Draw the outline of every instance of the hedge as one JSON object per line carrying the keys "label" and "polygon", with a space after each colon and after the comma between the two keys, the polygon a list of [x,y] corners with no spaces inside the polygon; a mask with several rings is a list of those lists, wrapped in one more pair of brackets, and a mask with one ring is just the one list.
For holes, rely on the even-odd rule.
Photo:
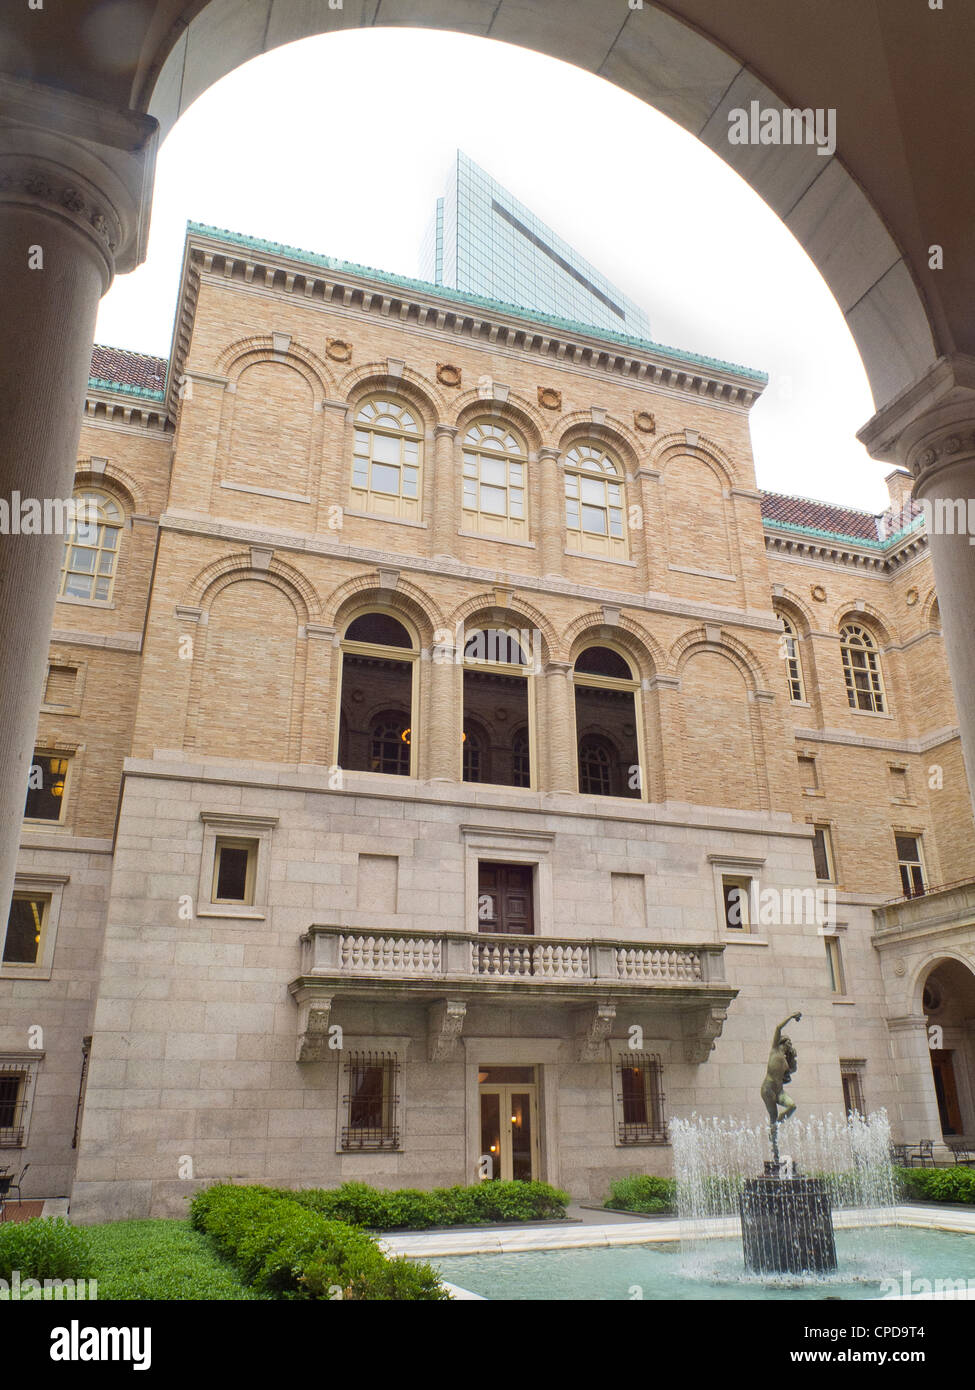
{"label": "hedge", "polygon": [[198,1193],[191,1203],[191,1225],[209,1235],[217,1252],[237,1268],[245,1282],[258,1293],[285,1299],[393,1301],[397,1300],[443,1300],[450,1297],[433,1267],[399,1258],[389,1259],[363,1230],[339,1221],[330,1220],[295,1200],[294,1194],[261,1187],[242,1187],[220,1184]]}
{"label": "hedge", "polygon": [[324,1217],[379,1231],[428,1228],[436,1226],[476,1225],[499,1221],[523,1221],[564,1218],[570,1195],[541,1182],[491,1180],[474,1185],[427,1190],[405,1189],[385,1191],[357,1182],[348,1182],[335,1189],[310,1189],[283,1194],[292,1200]]}
{"label": "hedge", "polygon": [[89,1237],[83,1230],[72,1226],[62,1217],[52,1218],[35,1218],[22,1222],[0,1222],[0,1277],[9,1281],[13,1270],[18,1270],[22,1279],[84,1279],[90,1276],[91,1253]]}
{"label": "hedge", "polygon": [[609,1196],[604,1203],[604,1207],[647,1214],[668,1214],[676,1211],[676,1179],[646,1175],[634,1175],[611,1182]]}
{"label": "hedge", "polygon": [[957,1166],[950,1168],[899,1168],[895,1170],[899,1179],[902,1193],[905,1197],[929,1201],[968,1204],[975,1204],[975,1168]]}

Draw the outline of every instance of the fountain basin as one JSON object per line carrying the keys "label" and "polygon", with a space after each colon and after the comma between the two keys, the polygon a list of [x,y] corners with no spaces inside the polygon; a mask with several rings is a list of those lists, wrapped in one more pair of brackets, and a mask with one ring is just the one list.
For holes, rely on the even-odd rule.
{"label": "fountain basin", "polygon": [[765,1176],[746,1180],[740,1198],[742,1241],[746,1269],[757,1274],[820,1274],[834,1272],[838,1266],[829,1194],[825,1182],[814,1178]]}

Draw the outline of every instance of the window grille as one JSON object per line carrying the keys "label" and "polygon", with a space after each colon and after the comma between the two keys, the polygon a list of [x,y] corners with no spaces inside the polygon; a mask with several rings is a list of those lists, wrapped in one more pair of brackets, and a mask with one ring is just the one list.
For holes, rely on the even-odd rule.
{"label": "window grille", "polygon": [[347,1121],[341,1132],[341,1146],[343,1150],[397,1150],[400,1146],[398,1122],[398,1089],[399,1063],[395,1053],[350,1053],[345,1064],[346,1090],[343,1101]]}
{"label": "window grille", "polygon": [[22,1070],[13,1070],[0,1068],[0,1148],[21,1148],[24,1144],[24,1119],[27,1099],[28,1075]]}
{"label": "window grille", "polygon": [[661,1060],[659,1055],[637,1052],[625,1052],[618,1055],[616,1071],[618,1114],[618,1137],[621,1144],[663,1144],[667,1142]]}

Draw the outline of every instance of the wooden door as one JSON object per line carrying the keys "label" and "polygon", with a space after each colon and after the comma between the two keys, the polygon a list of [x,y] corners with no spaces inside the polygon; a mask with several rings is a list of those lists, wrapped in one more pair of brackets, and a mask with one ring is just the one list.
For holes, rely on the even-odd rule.
{"label": "wooden door", "polygon": [[478,931],[523,935],[533,935],[533,883],[531,866],[486,862],[480,862],[479,867],[478,900]]}

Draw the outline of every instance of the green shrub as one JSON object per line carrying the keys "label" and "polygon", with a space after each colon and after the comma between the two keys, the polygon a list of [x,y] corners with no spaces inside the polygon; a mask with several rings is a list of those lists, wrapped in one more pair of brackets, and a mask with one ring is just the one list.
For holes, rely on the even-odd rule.
{"label": "green shrub", "polygon": [[202,1232],[191,1229],[187,1222],[173,1219],[148,1219],[112,1222],[84,1228],[92,1247],[91,1277],[97,1280],[99,1300],[227,1301],[232,1300],[254,1300],[260,1296],[244,1284],[236,1271],[215,1253],[211,1243]]}
{"label": "green shrub", "polygon": [[611,1183],[609,1196],[604,1203],[604,1207],[649,1214],[661,1214],[674,1212],[676,1208],[676,1179],[644,1175],[634,1175],[629,1177],[618,1179]]}
{"label": "green shrub", "polygon": [[51,1218],[36,1218],[23,1222],[0,1223],[0,1277],[9,1280],[13,1270],[18,1270],[22,1279],[68,1279],[87,1278],[90,1274],[90,1242],[84,1230],[70,1225],[63,1217]]}
{"label": "green shrub", "polygon": [[415,1229],[505,1221],[523,1221],[564,1217],[569,1195],[541,1182],[492,1181],[471,1185],[425,1191],[408,1189],[381,1191],[362,1183],[348,1182],[335,1189],[311,1189],[287,1194],[291,1199],[325,1217],[376,1230]]}
{"label": "green shrub", "polygon": [[895,1170],[899,1179],[902,1195],[909,1199],[966,1204],[975,1204],[975,1169],[962,1166],[957,1166],[950,1168],[939,1169],[927,1168],[899,1168]]}
{"label": "green shrub", "polygon": [[217,1251],[232,1263],[255,1291],[279,1298],[294,1298],[374,1300],[407,1299],[439,1300],[449,1297],[433,1267],[386,1257],[363,1230],[341,1221],[329,1220],[309,1204],[301,1204],[293,1193],[265,1188],[218,1185],[197,1194],[191,1205],[191,1224],[209,1235]]}

